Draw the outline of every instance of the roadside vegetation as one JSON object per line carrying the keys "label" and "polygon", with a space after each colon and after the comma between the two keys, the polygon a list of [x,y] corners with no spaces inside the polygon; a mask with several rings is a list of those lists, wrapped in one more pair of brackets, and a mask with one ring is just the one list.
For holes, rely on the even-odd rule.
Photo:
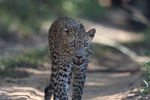
{"label": "roadside vegetation", "polygon": [[[44,66],[45,63],[51,63],[49,50],[46,48],[44,49],[39,49],[28,51],[18,55],[9,57],[6,57],[2,59],[0,59],[0,75],[1,79],[3,77],[19,77],[17,76],[21,77],[22,75],[22,77],[27,75],[27,73],[26,72],[22,72],[15,70],[18,68],[31,68],[38,69],[39,66]],[[103,46],[99,44],[93,44],[92,46],[93,56],[97,58],[101,57],[99,56],[105,56],[103,55],[107,52],[114,52],[115,50],[116,49],[107,46]]]}
{"label": "roadside vegetation", "polygon": [[140,92],[142,96],[143,95],[150,94],[150,60],[146,61],[145,61],[144,65],[143,63],[144,71],[143,75],[142,75],[144,79],[143,80],[144,85]]}
{"label": "roadside vegetation", "polygon": [[50,62],[49,58],[49,54],[48,49],[43,49],[41,50],[34,50],[23,53],[22,54],[10,57],[5,57],[7,58],[0,59],[0,75],[1,79],[3,77],[17,77],[19,76],[20,78],[20,74],[22,76],[26,76],[27,73],[25,72],[21,72],[16,70],[16,68],[35,68],[35,69],[39,67],[37,66],[44,66],[44,63],[48,63]]}
{"label": "roadside vegetation", "polygon": [[106,14],[106,10],[100,6],[97,0],[92,1],[90,0],[71,0],[73,1],[67,0],[24,0],[26,1],[18,0],[12,0],[14,1],[6,0],[1,0],[0,3],[0,38],[7,38],[11,36],[14,37],[20,36],[21,37],[30,37],[32,33],[36,35],[40,33],[41,25],[43,25],[43,23],[51,20],[58,17],[63,16],[77,17],[77,16],[89,18],[97,18],[97,19],[105,16]]}
{"label": "roadside vegetation", "polygon": [[[143,75],[144,81],[143,79],[144,86],[141,90],[141,94],[143,95],[148,94],[150,94],[150,60],[149,60],[145,61],[145,63],[143,65],[144,71]],[[144,40],[145,44],[150,44],[150,38],[149,40],[150,34],[150,28],[147,28],[145,32],[144,31],[145,37],[144,39],[145,41]],[[147,48],[144,53],[145,53],[145,56],[149,56],[150,58],[150,48]]]}

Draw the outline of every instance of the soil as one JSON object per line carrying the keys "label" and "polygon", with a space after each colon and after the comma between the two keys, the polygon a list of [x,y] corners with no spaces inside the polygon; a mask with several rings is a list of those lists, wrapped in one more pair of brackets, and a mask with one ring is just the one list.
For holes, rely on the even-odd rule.
{"label": "soil", "polygon": [[[118,52],[114,53],[107,53],[103,56],[99,58],[97,58],[93,57],[90,62],[88,68],[87,80],[86,80],[83,97],[83,100],[132,100],[127,97],[131,96],[134,96],[136,94],[131,94],[131,91],[135,90],[136,92],[141,85],[142,80],[140,76],[141,76],[142,72],[140,70],[140,63],[126,55],[121,52]],[[44,88],[48,85],[49,81],[50,71],[50,67],[51,65],[46,63],[44,66],[38,66],[38,68],[20,68],[16,70],[28,72],[27,73],[29,74],[25,77],[19,77],[13,78],[9,77],[1,79],[0,82],[0,100],[43,100],[44,90]],[[88,23],[88,29],[93,27],[97,29],[95,40],[94,38],[94,43],[101,43],[101,39],[104,38],[109,40],[113,40],[113,41],[125,43],[129,42],[136,41],[142,38],[142,35],[134,32],[124,31],[126,30],[114,28],[99,24],[86,21],[83,21],[83,23]],[[44,36],[43,38],[38,37],[32,43],[20,44],[19,43],[13,44],[15,46],[8,47],[11,45],[6,43],[5,45],[1,44],[1,47],[4,47],[0,51],[1,54],[5,54],[2,56],[9,56],[11,51],[11,53],[15,52],[22,52],[22,50],[26,50],[34,48],[39,48],[43,47],[47,45],[47,37]],[[12,47],[15,49],[8,49]],[[137,100],[139,99],[134,99]]]}

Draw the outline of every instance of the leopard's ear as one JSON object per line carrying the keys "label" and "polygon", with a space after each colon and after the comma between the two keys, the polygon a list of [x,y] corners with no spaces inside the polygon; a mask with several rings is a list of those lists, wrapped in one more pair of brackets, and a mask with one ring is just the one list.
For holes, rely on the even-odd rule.
{"label": "leopard's ear", "polygon": [[96,31],[96,29],[92,29],[87,32],[89,36],[93,39],[95,35]]}

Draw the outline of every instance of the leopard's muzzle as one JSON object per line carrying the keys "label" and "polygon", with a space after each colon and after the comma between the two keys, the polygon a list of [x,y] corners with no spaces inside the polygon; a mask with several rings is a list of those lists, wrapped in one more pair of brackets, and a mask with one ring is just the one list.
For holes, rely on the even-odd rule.
{"label": "leopard's muzzle", "polygon": [[78,65],[82,65],[84,61],[84,58],[81,56],[77,56],[73,58],[73,60],[74,64]]}

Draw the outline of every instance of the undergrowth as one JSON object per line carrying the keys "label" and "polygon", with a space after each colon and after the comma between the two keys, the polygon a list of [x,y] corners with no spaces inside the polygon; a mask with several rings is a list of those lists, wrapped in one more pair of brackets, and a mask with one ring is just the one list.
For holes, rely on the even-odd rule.
{"label": "undergrowth", "polygon": [[26,75],[26,73],[25,72],[21,72],[14,69],[19,68],[35,68],[35,69],[39,67],[37,66],[42,66],[43,64],[47,62],[48,64],[49,60],[50,62],[49,53],[47,49],[43,49],[41,50],[34,50],[27,52],[24,53],[16,56],[8,57],[1,59],[0,60],[0,77],[9,77],[18,76],[16,75],[21,74]]}
{"label": "undergrowth", "polygon": [[96,56],[94,57],[98,58],[106,55],[103,55],[109,52],[112,53],[117,53],[121,51],[119,51],[115,48],[108,46],[102,45],[97,43],[93,43],[91,47],[93,56]]}
{"label": "undergrowth", "polygon": [[[142,95],[149,94],[150,94],[150,60],[146,61],[145,62],[143,65],[144,69],[145,70],[143,75],[144,79],[143,81],[144,85],[145,86],[141,89],[141,93]],[[149,39],[150,33],[150,28],[148,28],[145,33],[145,37],[146,43],[150,44],[148,43],[150,43]],[[143,53],[145,53],[145,55],[150,57],[150,51],[148,50],[147,50]]]}
{"label": "undergrowth", "polygon": [[[27,76],[27,73],[25,72],[19,71],[15,69],[20,68],[31,68],[38,69],[39,66],[44,66],[45,63],[50,63],[51,59],[50,61],[50,54],[48,49],[41,49],[39,50],[34,50],[26,52],[23,53],[15,56],[5,57],[7,58],[0,59],[0,78],[5,77],[20,77]],[[93,54],[95,57],[99,57],[100,54],[101,56],[104,52],[108,51],[112,51],[112,48],[107,47],[97,44],[93,44],[92,47]]]}
{"label": "undergrowth", "polygon": [[150,93],[150,60],[146,61],[143,65],[144,69],[145,70],[143,75],[142,76],[144,77],[143,84],[144,82],[144,87],[142,88],[140,92],[142,96],[143,95],[148,94]]}

